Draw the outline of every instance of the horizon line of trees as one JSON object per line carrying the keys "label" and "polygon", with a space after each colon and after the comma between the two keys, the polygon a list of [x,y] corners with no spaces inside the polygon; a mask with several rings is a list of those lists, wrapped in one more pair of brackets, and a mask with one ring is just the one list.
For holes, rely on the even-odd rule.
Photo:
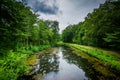
{"label": "horizon line of trees", "polygon": [[103,5],[102,3],[98,9],[93,9],[95,10],[91,13],[89,13],[85,19],[85,21],[81,22],[77,23],[79,24],[71,25],[67,26],[64,30],[62,34],[62,38],[63,42],[75,43],[83,45],[87,45],[92,46],[105,48],[114,49],[120,50],[120,0],[107,0]]}

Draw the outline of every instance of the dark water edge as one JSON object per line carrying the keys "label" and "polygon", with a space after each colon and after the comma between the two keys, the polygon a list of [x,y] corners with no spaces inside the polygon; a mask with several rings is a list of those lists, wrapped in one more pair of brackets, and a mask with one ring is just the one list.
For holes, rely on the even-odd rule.
{"label": "dark water edge", "polygon": [[37,64],[35,69],[35,73],[31,75],[25,75],[19,78],[18,80],[120,80],[120,76],[119,78],[120,73],[113,69],[110,69],[110,73],[112,70],[112,74],[107,74],[105,75],[101,73],[100,72],[95,70],[93,66],[93,63],[90,63],[88,59],[85,59],[81,57],[76,55],[72,50],[66,47],[57,47],[53,53],[48,53],[41,56],[39,56],[39,60],[40,59],[38,64]]}

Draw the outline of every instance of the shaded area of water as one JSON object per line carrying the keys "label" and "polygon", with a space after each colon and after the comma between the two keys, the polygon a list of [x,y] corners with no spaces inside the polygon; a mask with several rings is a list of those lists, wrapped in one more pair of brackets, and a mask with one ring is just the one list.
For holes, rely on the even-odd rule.
{"label": "shaded area of water", "polygon": [[62,47],[58,47],[54,53],[50,53],[42,55],[40,58],[40,63],[37,65],[36,70],[37,74],[42,74],[42,77],[37,76],[39,77],[35,80],[107,80],[111,79],[112,80],[116,80],[115,77],[107,77],[102,74],[98,72],[93,68],[91,63],[89,63],[87,59],[84,59],[79,56],[78,56],[70,50]]}

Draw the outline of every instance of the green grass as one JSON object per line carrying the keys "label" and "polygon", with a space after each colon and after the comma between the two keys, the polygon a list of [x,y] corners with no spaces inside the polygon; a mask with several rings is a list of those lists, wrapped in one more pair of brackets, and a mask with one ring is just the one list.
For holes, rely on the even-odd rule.
{"label": "green grass", "polygon": [[12,80],[17,80],[18,77],[28,73],[29,69],[30,69],[28,65],[27,67],[27,60],[28,56],[29,56],[43,50],[50,48],[50,45],[42,45],[38,46],[31,46],[31,47],[27,49],[24,47],[20,48],[15,51],[9,50],[11,51],[8,51],[7,55],[4,56],[0,58],[0,80],[9,80],[7,79]]}
{"label": "green grass", "polygon": [[103,50],[91,47],[74,44],[64,43],[62,44],[69,47],[72,47],[82,51],[92,56],[97,58],[98,59],[102,61],[106,64],[109,65],[114,68],[118,70],[120,70],[120,56],[114,55],[115,54],[110,54],[110,53]]}
{"label": "green grass", "polygon": [[3,80],[9,80],[7,79],[12,80],[16,80],[18,76],[22,75],[20,74],[25,74],[27,72],[28,68],[26,65],[25,61],[27,56],[26,54],[22,54],[11,51],[9,51],[7,55],[8,56],[4,56],[6,57],[0,59],[0,66],[1,64],[0,69],[0,79]]}

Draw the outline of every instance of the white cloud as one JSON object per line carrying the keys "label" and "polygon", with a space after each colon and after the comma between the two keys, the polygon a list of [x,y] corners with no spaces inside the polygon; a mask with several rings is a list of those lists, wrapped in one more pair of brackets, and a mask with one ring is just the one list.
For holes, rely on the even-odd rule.
{"label": "white cloud", "polygon": [[60,32],[64,29],[66,29],[64,28],[70,24],[75,24],[79,22],[84,20],[84,19],[87,15],[88,13],[93,11],[94,8],[98,8],[100,6],[98,5],[105,2],[105,0],[46,0],[46,5],[52,6],[55,2],[55,7],[56,5],[59,9],[59,13],[55,14],[45,14],[41,12],[39,12],[41,16],[39,17],[46,20],[50,19],[48,20],[55,20],[59,21]]}

